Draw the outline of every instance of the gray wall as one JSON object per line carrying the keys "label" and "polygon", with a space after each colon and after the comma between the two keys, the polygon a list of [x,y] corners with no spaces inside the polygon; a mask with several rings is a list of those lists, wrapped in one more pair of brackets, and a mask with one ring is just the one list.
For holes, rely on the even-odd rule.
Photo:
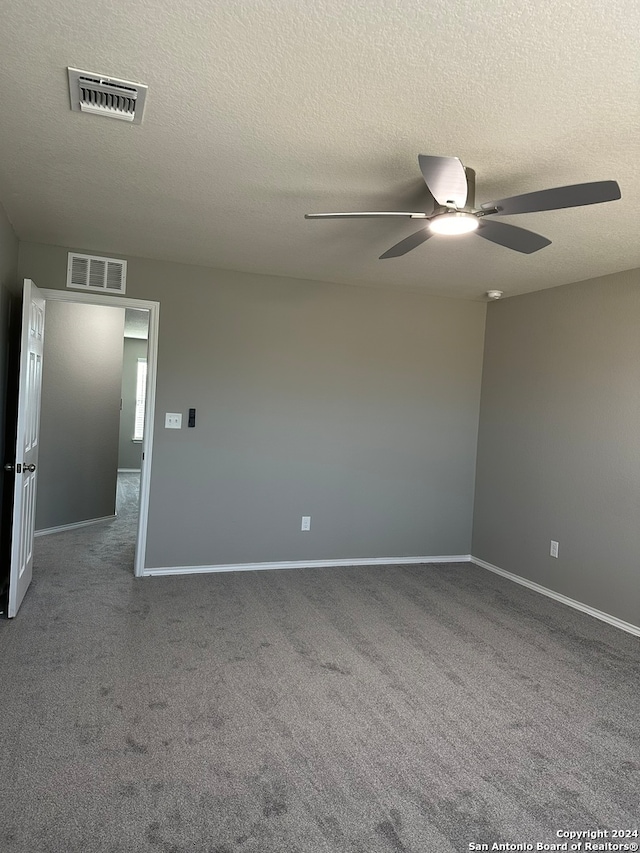
{"label": "gray wall", "polygon": [[[36,517],[36,531],[111,515],[115,513],[124,321],[124,309],[48,301],[46,309],[38,489]],[[40,287],[47,286],[41,276]]]}
{"label": "gray wall", "polygon": [[[500,301],[488,307],[478,452],[473,555],[636,625],[640,624],[640,269]],[[559,540],[559,559],[549,557],[550,539]]]}
{"label": "gray wall", "polygon": [[[131,257],[128,269],[127,296],[161,301],[160,344],[147,566],[200,565],[265,561],[469,553],[485,310],[482,303],[214,270]],[[67,253],[65,248],[21,243],[20,269],[43,287],[64,288]],[[164,412],[187,412],[189,407],[197,407],[196,429],[164,430]],[[300,533],[301,515],[312,515],[311,532]]]}
{"label": "gray wall", "polygon": [[[5,446],[5,409],[8,387],[8,358],[10,319],[19,292],[17,267],[18,263],[18,241],[6,216],[4,209],[0,203],[0,459],[2,464],[13,456],[12,450]],[[9,487],[9,480],[0,473],[0,502],[3,497],[3,487],[5,479]],[[0,556],[5,563],[5,541],[0,544]]]}
{"label": "gray wall", "polygon": [[132,441],[135,419],[135,408],[137,377],[137,358],[147,358],[147,340],[125,337],[124,341],[121,396],[122,400],[122,407],[120,419],[118,469],[141,469],[142,443]]}

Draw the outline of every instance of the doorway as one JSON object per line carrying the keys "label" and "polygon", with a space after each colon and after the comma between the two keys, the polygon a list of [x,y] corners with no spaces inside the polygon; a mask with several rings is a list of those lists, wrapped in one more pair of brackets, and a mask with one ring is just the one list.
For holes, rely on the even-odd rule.
{"label": "doorway", "polygon": [[[80,306],[104,306],[125,309],[124,315],[129,315],[129,320],[145,318],[148,334],[146,342],[145,391],[142,409],[134,403],[134,413],[137,417],[136,429],[129,438],[130,447],[125,447],[121,452],[130,460],[134,457],[140,469],[140,480],[135,554],[133,567],[135,576],[143,576],[146,544],[151,469],[158,337],[159,303],[116,296],[49,290],[41,290],[47,303],[68,303]],[[81,478],[65,477],[64,459],[57,459],[58,478],[65,482],[70,495],[77,502],[83,487],[90,494],[92,473],[98,474],[102,466],[111,464],[97,452],[84,457],[90,474]],[[68,359],[68,383],[73,382],[73,361],[83,357],[82,353],[72,352],[70,347],[64,347],[64,357]],[[99,358],[93,365],[95,381],[86,386],[98,392],[101,378]],[[100,514],[100,509],[89,511],[90,522],[114,517],[108,512]],[[48,463],[46,445],[41,450],[40,466],[43,474]],[[100,420],[94,420],[88,429],[100,431]],[[43,392],[47,394],[47,374],[45,361]],[[122,441],[116,443],[116,460],[120,458]],[[76,434],[82,440],[82,428],[75,424]],[[120,433],[120,406],[117,412],[110,413],[117,417]],[[45,347],[47,338],[47,315],[45,310]],[[112,472],[115,477],[120,463],[116,461]],[[119,341],[121,353],[125,338],[122,334]],[[119,384],[123,381],[123,367],[121,362]],[[73,459],[72,452],[68,446],[66,458]],[[81,523],[76,526],[84,526],[87,522]],[[118,389],[118,401],[121,395]],[[121,319],[120,328],[124,327]]]}

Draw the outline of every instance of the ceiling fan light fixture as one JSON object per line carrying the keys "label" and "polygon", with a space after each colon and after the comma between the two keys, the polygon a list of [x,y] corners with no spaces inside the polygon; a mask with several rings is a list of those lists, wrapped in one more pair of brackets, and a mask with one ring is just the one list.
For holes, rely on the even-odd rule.
{"label": "ceiling fan light fixture", "polygon": [[448,235],[458,235],[471,232],[478,228],[478,219],[472,214],[454,211],[441,214],[431,219],[429,223],[429,227],[431,231],[437,234]]}
{"label": "ceiling fan light fixture", "polygon": [[621,199],[620,188],[616,181],[600,181],[553,188],[523,194],[485,203],[475,210],[475,171],[464,166],[458,157],[419,155],[418,162],[426,185],[435,203],[432,213],[396,211],[382,211],[305,214],[308,219],[325,219],[385,217],[406,217],[413,220],[427,220],[420,230],[406,237],[379,256],[380,260],[400,257],[417,248],[434,234],[459,235],[477,230],[478,236],[488,241],[528,256],[551,244],[549,239],[526,229],[495,220],[491,217],[506,216],[577,207]]}

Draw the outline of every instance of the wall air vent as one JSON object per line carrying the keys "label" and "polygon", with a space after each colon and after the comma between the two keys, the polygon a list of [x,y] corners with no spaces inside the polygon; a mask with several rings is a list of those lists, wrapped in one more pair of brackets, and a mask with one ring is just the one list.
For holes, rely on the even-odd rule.
{"label": "wall air vent", "polygon": [[119,259],[92,256],[74,253],[69,253],[67,269],[67,288],[124,294],[126,290],[126,278],[127,262]]}
{"label": "wall air vent", "polygon": [[145,100],[148,87],[144,85],[83,71],[69,67],[68,70],[71,110],[128,121],[135,124],[141,124]]}

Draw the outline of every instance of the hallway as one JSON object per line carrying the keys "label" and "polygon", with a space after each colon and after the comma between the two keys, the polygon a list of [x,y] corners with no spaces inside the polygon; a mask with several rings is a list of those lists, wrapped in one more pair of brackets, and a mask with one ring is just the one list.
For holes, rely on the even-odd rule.
{"label": "hallway", "polygon": [[116,505],[117,516],[114,520],[35,538],[34,566],[32,588],[27,594],[23,607],[27,605],[35,590],[45,582],[50,584],[52,594],[55,590],[70,589],[94,583],[99,572],[101,584],[106,576],[115,579],[121,575],[132,577],[136,544],[140,479],[140,473],[118,473]]}

